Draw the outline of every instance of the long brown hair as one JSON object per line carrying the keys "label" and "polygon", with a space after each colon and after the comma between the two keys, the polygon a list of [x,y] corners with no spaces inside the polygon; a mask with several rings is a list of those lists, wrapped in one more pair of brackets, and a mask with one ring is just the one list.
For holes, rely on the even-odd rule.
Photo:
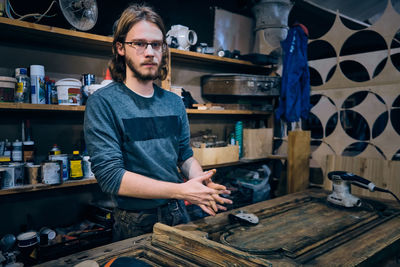
{"label": "long brown hair", "polygon": [[[113,56],[108,65],[111,75],[114,81],[120,82],[124,82],[126,78],[126,72],[125,57],[119,55],[117,51],[117,42],[123,43],[125,41],[127,34],[133,26],[137,23],[141,21],[147,21],[156,24],[161,31],[163,36],[163,42],[166,43],[166,33],[164,25],[162,20],[160,16],[150,7],[144,5],[138,4],[131,4],[128,8],[124,10],[118,22],[116,29],[114,33],[114,38],[112,46],[112,50]],[[160,71],[157,78],[163,80],[167,77],[168,71],[168,67],[169,51],[167,45],[166,48],[163,52],[161,63]]]}

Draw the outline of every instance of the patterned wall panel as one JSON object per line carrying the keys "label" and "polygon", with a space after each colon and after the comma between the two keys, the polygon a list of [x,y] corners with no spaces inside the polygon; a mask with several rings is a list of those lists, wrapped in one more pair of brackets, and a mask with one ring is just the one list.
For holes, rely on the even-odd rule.
{"label": "patterned wall panel", "polygon": [[[311,130],[312,140],[312,157],[321,167],[325,167],[326,155],[331,154],[391,160],[398,160],[400,156],[400,39],[400,16],[399,11],[395,10],[389,0],[385,11],[375,23],[367,28],[359,30],[354,30],[345,26],[338,15],[330,30],[320,38],[309,41],[309,63],[311,76],[312,96],[311,101],[313,105],[309,120],[303,123],[303,128]],[[317,48],[323,47],[322,52],[316,52]]]}

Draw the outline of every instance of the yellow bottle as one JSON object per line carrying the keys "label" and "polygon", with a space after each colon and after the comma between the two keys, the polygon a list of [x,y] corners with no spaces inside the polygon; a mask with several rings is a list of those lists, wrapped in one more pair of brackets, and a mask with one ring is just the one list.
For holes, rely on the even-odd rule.
{"label": "yellow bottle", "polygon": [[83,179],[82,163],[82,159],[80,155],[79,156],[79,151],[73,151],[73,155],[70,161],[70,179],[73,180]]}

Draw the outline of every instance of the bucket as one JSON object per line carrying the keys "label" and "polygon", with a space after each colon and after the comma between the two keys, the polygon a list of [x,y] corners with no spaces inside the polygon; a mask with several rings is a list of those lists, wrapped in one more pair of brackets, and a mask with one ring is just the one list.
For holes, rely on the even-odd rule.
{"label": "bucket", "polygon": [[58,104],[61,105],[80,105],[81,101],[81,88],[82,84],[79,80],[71,78],[68,78],[57,81],[55,85],[57,88],[57,92]]}
{"label": "bucket", "polygon": [[16,79],[12,77],[0,76],[0,102],[14,102],[14,94],[17,80]]}

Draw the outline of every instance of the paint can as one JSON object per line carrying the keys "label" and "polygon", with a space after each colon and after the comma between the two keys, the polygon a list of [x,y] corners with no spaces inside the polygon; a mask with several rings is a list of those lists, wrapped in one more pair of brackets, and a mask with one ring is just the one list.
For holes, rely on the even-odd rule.
{"label": "paint can", "polygon": [[42,228],[41,228],[39,232],[40,234],[40,244],[41,246],[48,245],[49,240],[53,240],[56,236],[56,232],[50,228],[44,227]]}
{"label": "paint can", "polygon": [[62,173],[63,181],[64,181],[68,180],[69,176],[69,159],[67,154],[59,154],[57,155],[49,155],[49,160],[52,161],[61,160],[62,162]]}
{"label": "paint can", "polygon": [[0,76],[0,102],[14,102],[14,96],[16,85],[17,80],[16,79],[12,77]]}
{"label": "paint can", "polygon": [[24,183],[24,164],[22,163],[10,163],[8,164],[2,164],[0,167],[2,171],[2,178],[0,182],[0,188],[3,189],[7,189],[12,188],[19,185],[23,185]]}
{"label": "paint can", "polygon": [[26,168],[28,176],[27,183],[32,185],[37,184],[41,182],[40,179],[40,175],[39,171],[41,166],[39,165],[27,165]]}
{"label": "paint can", "polygon": [[19,249],[21,253],[20,256],[24,263],[30,266],[35,264],[36,263],[37,255],[37,251],[38,247],[39,239],[38,233],[34,231],[30,231],[19,234],[17,237],[17,244]]}
{"label": "paint can", "polygon": [[82,84],[79,80],[70,78],[66,78],[58,81],[54,84],[57,88],[57,92],[58,102],[59,105],[80,105],[82,97],[81,92],[81,88]]}
{"label": "paint can", "polygon": [[42,182],[45,184],[61,184],[63,181],[63,176],[62,178],[63,173],[62,168],[63,170],[63,163],[60,159],[56,161],[48,161],[42,162],[41,167],[41,172]]}

